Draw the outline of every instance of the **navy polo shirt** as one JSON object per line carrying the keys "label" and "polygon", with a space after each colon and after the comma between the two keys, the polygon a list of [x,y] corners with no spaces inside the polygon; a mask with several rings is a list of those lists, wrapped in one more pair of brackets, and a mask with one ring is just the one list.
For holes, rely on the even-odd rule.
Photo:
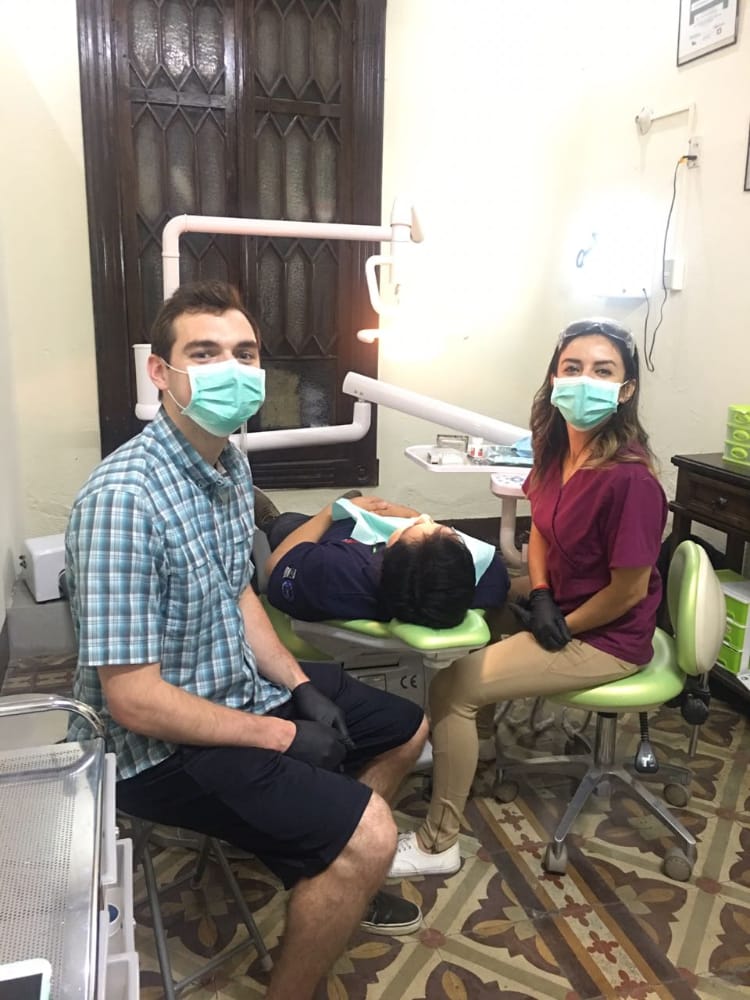
{"label": "navy polo shirt", "polygon": [[[271,604],[294,618],[307,621],[364,619],[387,620],[392,617],[378,602],[378,588],[384,543],[368,545],[352,540],[350,535],[354,527],[354,519],[344,519],[333,523],[318,542],[304,542],[295,546],[277,563],[268,580],[267,595]],[[497,555],[477,584],[473,608],[500,608],[504,604],[509,586],[508,574],[501,559]]]}

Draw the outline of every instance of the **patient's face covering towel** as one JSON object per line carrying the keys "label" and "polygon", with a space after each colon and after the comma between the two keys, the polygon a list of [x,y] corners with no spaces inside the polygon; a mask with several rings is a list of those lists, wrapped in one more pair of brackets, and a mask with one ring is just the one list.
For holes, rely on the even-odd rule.
{"label": "patient's face covering towel", "polygon": [[[393,532],[408,526],[414,522],[417,518],[406,518],[381,515],[364,509],[345,499],[340,499],[334,502],[332,509],[332,517],[333,521],[351,518],[355,523],[351,536],[355,541],[370,545],[388,541]],[[471,554],[475,569],[475,583],[480,580],[495,556],[495,548],[490,544],[457,531],[457,535],[461,538]]]}

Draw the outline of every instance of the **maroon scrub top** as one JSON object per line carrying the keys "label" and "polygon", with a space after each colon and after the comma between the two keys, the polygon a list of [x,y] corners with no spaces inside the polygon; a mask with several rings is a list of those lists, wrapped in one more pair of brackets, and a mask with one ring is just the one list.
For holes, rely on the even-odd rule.
{"label": "maroon scrub top", "polygon": [[619,618],[603,626],[577,634],[577,638],[603,651],[634,664],[643,665],[652,658],[652,641],[662,590],[661,578],[656,568],[667,512],[667,501],[662,487],[646,466],[639,462],[621,462],[601,469],[579,468],[563,486],[560,468],[550,470],[540,483],[530,486],[530,476],[522,487],[530,500],[533,522],[548,545],[547,560],[548,580],[555,600],[564,614],[568,614],[610,583],[610,568],[652,567],[647,596]]}

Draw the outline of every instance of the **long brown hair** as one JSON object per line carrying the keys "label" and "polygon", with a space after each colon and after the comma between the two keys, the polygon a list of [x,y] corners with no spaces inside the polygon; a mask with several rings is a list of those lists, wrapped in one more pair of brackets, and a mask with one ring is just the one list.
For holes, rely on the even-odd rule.
{"label": "long brown hair", "polygon": [[601,335],[606,336],[617,348],[624,364],[625,381],[634,381],[635,387],[629,399],[619,404],[615,413],[602,425],[590,442],[591,453],[583,467],[599,468],[621,462],[637,462],[645,465],[656,476],[656,459],[650,447],[649,438],[638,417],[639,381],[639,362],[637,350],[634,346],[632,355],[622,340],[610,336],[597,327],[558,343],[549,364],[545,378],[535,395],[532,406],[530,421],[534,459],[532,479],[539,482],[551,468],[561,465],[569,446],[566,423],[561,413],[551,402],[552,376],[556,375],[560,355],[564,346],[577,337]]}

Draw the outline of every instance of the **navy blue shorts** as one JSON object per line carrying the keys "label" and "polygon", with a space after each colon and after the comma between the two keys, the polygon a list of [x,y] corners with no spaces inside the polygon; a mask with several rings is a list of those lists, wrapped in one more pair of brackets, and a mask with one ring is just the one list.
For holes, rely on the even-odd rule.
{"label": "navy blue shorts", "polygon": [[[371,759],[411,740],[421,723],[423,712],[415,703],[358,682],[335,663],[306,663],[302,666],[313,684],[342,709],[356,749],[349,752],[344,764],[345,773],[332,772],[270,750],[258,748],[180,746],[169,759],[117,784],[117,807],[142,819],[185,828],[219,838],[257,856],[288,887],[325,869],[341,852],[356,829],[372,791],[355,777]],[[290,700],[271,714],[293,719],[293,706]]]}

